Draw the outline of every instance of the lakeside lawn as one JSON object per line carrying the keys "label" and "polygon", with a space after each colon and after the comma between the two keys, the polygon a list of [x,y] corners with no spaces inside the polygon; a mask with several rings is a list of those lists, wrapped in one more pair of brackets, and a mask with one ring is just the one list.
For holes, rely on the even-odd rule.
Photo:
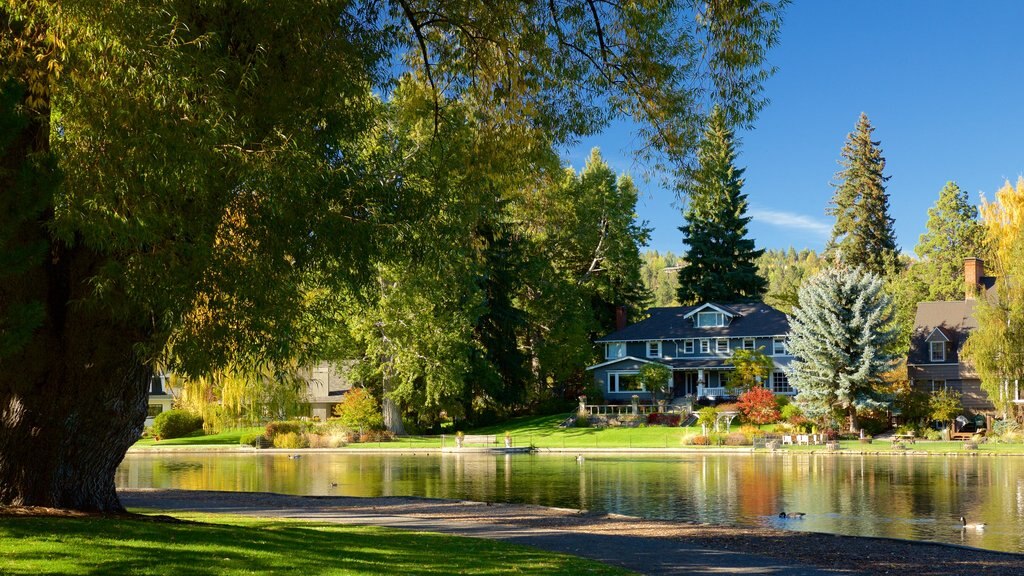
{"label": "lakeside lawn", "polygon": [[[506,432],[510,434],[516,447],[532,446],[539,449],[579,449],[631,448],[642,449],[656,448],[721,449],[750,450],[751,446],[684,446],[682,441],[685,436],[702,433],[700,427],[674,427],[654,426],[634,428],[559,428],[558,424],[566,419],[566,415],[554,415],[518,417],[503,423],[467,431],[469,435],[496,435],[500,444]],[[194,436],[157,442],[151,439],[142,439],[134,445],[140,448],[156,447],[205,448],[239,447],[239,437],[250,432],[259,432],[263,428],[247,428],[205,436]],[[408,436],[392,442],[353,443],[346,447],[353,449],[391,449],[395,450],[440,449],[443,441],[439,436]],[[969,453],[962,442],[920,441],[907,447],[908,452]],[[845,440],[840,443],[842,451],[848,453],[869,453],[893,451],[891,441],[877,440],[870,444],[862,443],[857,440]],[[984,443],[979,445],[978,453],[1024,454],[1024,444],[1004,444]],[[780,450],[796,452],[824,451],[824,445],[809,446],[787,445]],[[448,435],[443,442],[444,447],[454,446],[454,435]],[[736,431],[740,426],[732,425],[731,430]]]}
{"label": "lakeside lawn", "polygon": [[432,575],[449,574],[496,575],[510,573],[569,575],[577,574],[626,575],[634,573],[577,557],[497,541],[391,529],[226,515],[175,513],[171,516],[187,521],[177,523],[119,517],[0,517],[0,574],[127,574],[150,575],[179,574],[216,575],[271,574],[335,574],[339,575],[414,574]]}

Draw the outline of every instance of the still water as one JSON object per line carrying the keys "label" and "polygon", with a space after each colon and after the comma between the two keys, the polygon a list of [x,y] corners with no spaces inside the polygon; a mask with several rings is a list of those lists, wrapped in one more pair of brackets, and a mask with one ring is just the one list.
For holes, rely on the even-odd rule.
{"label": "still water", "polygon": [[[667,456],[593,455],[578,463],[573,455],[407,455],[308,453],[295,460],[283,454],[179,454],[129,454],[118,470],[116,480],[118,487],[272,492],[303,495],[376,496],[409,496],[526,503],[686,521],[761,526],[852,535],[881,536],[955,543],[1003,551],[1024,552],[1024,457],[943,457],[788,454],[688,454]],[[988,524],[982,532],[958,528],[961,514],[970,521]],[[779,511],[806,512],[804,520],[779,520]]]}

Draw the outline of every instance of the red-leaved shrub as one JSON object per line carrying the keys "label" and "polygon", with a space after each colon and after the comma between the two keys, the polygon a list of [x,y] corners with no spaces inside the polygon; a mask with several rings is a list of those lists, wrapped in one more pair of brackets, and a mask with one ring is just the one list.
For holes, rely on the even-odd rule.
{"label": "red-leaved shrub", "polygon": [[749,390],[741,394],[738,399],[738,407],[741,412],[748,421],[754,424],[766,424],[778,421],[780,415],[774,394],[770,391],[763,387],[754,387]]}

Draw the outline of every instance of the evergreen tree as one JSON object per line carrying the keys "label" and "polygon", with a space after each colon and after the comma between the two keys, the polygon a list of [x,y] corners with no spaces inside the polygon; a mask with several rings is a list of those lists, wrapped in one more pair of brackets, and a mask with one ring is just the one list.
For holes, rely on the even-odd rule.
{"label": "evergreen tree", "polygon": [[940,192],[939,199],[929,211],[926,232],[920,236],[915,252],[920,259],[921,275],[928,280],[928,299],[933,300],[958,300],[964,298],[963,262],[966,257],[980,257],[984,238],[984,228],[978,220],[978,208],[969,203],[967,193],[954,182],[948,182]]}
{"label": "evergreen tree", "polygon": [[763,250],[757,250],[752,239],[747,238],[747,225],[751,218],[746,216],[747,198],[741,191],[743,170],[735,165],[737,155],[733,131],[728,125],[721,109],[716,108],[710,117],[703,139],[698,148],[698,167],[692,171],[686,185],[689,199],[684,215],[686,222],[681,228],[684,242],[688,247],[684,265],[678,273],[678,301],[684,305],[702,302],[730,302],[759,299],[765,291],[767,282],[759,275],[755,260],[763,254]]}
{"label": "evergreen tree", "polygon": [[858,429],[856,417],[858,407],[874,407],[876,392],[883,384],[882,375],[891,368],[897,357],[892,347],[898,335],[892,325],[893,313],[890,297],[885,293],[883,278],[859,268],[853,269],[827,269],[805,282],[799,292],[799,304],[791,317],[789,350],[796,357],[787,369],[790,378],[799,391],[797,399],[814,415],[826,416],[841,412],[849,418],[851,429]]}
{"label": "evergreen tree", "polygon": [[874,130],[866,114],[862,113],[854,131],[848,135],[842,151],[841,169],[836,175],[834,195],[827,213],[836,219],[832,234],[825,251],[827,255],[837,258],[846,266],[861,267],[882,277],[896,270],[898,255],[892,219],[889,215],[889,202],[885,183],[890,178],[884,175],[885,160],[879,147],[880,142],[870,139]]}

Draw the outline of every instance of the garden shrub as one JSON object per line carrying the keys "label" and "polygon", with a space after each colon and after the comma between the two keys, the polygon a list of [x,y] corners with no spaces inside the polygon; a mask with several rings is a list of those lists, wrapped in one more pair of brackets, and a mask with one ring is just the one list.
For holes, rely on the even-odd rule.
{"label": "garden shrub", "polygon": [[676,427],[680,425],[681,421],[681,416],[678,414],[652,413],[647,415],[647,419],[646,423],[649,425],[655,425]]}
{"label": "garden shrub", "polygon": [[275,448],[294,449],[306,448],[308,445],[304,436],[296,432],[284,432],[276,435],[273,439],[273,444]]}
{"label": "garden shrub", "polygon": [[726,445],[731,446],[739,446],[752,445],[751,439],[745,434],[741,432],[734,432],[726,435],[724,440]]}
{"label": "garden shrub", "polygon": [[1015,420],[1009,419],[1004,420],[996,420],[992,426],[992,434],[996,436],[1002,436],[1014,433],[1020,430],[1020,425]]}
{"label": "garden shrub", "polygon": [[581,413],[577,415],[575,422],[575,427],[582,428],[589,428],[592,424],[591,419],[589,415],[585,413]]}
{"label": "garden shrub", "polygon": [[743,425],[739,430],[740,433],[742,433],[752,440],[753,438],[766,435],[768,432],[757,427],[749,425]]}
{"label": "garden shrub", "polygon": [[924,438],[928,440],[942,440],[943,435],[940,431],[934,430],[929,430],[924,434]]}
{"label": "garden shrub", "polygon": [[353,430],[384,430],[384,422],[380,407],[376,399],[364,388],[352,388],[344,394],[343,401],[335,406],[334,412],[341,424],[346,427]]}
{"label": "garden shrub", "polygon": [[274,441],[278,435],[289,433],[300,434],[305,430],[305,423],[298,421],[274,421],[266,425],[264,434],[269,440]]}
{"label": "garden shrub", "polygon": [[391,432],[384,430],[366,430],[359,435],[359,442],[363,443],[374,442],[388,442],[393,440],[394,436]]}
{"label": "garden shrub", "polygon": [[191,433],[202,429],[203,421],[201,417],[192,414],[184,410],[170,410],[161,413],[155,417],[152,429],[153,435],[159,439],[170,439],[183,437]]}
{"label": "garden shrub", "polygon": [[701,446],[705,446],[710,445],[710,440],[708,436],[702,435],[694,435],[691,439],[693,445]]}
{"label": "garden shrub", "polygon": [[741,394],[737,403],[739,410],[744,416],[748,422],[755,424],[766,424],[775,422],[779,419],[780,414],[775,396],[771,391],[763,387],[757,386]]}
{"label": "garden shrub", "polygon": [[255,447],[258,446],[261,441],[265,436],[261,433],[256,432],[254,433],[250,433],[244,434],[240,437],[239,442],[240,445],[246,445]]}
{"label": "garden shrub", "polygon": [[344,437],[340,434],[325,434],[307,433],[303,435],[309,448],[334,448],[343,447],[346,443]]}

